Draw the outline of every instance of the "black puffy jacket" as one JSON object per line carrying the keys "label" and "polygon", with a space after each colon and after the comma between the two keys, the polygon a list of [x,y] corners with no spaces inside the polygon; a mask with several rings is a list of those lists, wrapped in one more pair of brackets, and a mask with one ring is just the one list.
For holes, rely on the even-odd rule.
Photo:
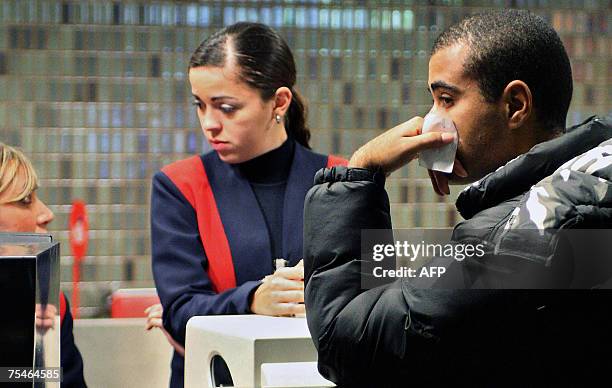
{"label": "black puffy jacket", "polygon": [[[608,290],[528,290],[418,289],[405,279],[369,290],[361,290],[360,238],[362,229],[391,229],[391,221],[388,197],[384,189],[384,177],[366,170],[338,168],[320,170],[306,198],[304,219],[305,299],[308,324],[319,355],[319,371],[326,377],[342,386],[357,387],[416,386],[437,386],[451,382],[460,386],[543,386],[564,386],[585,383],[595,376],[608,376],[612,358],[612,293]],[[555,139],[540,144],[464,190],[458,198],[457,207],[465,220],[455,226],[453,240],[476,238],[491,241],[505,248],[508,255],[547,265],[557,246],[554,235],[544,235],[525,242],[513,239],[513,232],[521,229],[612,228],[612,125],[601,118],[592,118]],[[610,257],[612,262],[612,240],[598,242],[610,246]]]}

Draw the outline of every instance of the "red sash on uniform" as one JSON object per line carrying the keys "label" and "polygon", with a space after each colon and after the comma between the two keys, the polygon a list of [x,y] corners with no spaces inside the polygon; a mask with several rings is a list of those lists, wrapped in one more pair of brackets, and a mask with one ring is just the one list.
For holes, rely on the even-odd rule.
{"label": "red sash on uniform", "polygon": [[199,232],[208,260],[208,274],[216,292],[220,293],[228,289],[236,287],[235,273],[230,248],[207,175],[200,157],[194,156],[187,159],[175,162],[161,169],[173,182],[196,211]]}
{"label": "red sash on uniform", "polygon": [[63,323],[66,311],[66,302],[64,293],[60,291],[60,297],[59,295],[60,303],[60,322]]}
{"label": "red sash on uniform", "polygon": [[327,164],[326,168],[330,168],[334,166],[347,166],[349,162],[345,159],[338,156],[333,155],[329,155],[328,158]]}

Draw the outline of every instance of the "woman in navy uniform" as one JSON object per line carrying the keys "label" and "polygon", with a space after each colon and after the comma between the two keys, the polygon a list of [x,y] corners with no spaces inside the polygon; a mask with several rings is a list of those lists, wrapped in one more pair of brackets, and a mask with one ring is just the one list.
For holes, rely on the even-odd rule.
{"label": "woman in navy uniform", "polygon": [[[299,265],[302,253],[303,204],[306,192],[311,187],[315,173],[322,168],[346,162],[340,158],[313,153],[308,144],[310,133],[305,124],[305,105],[294,87],[296,79],[295,63],[288,45],[273,29],[259,23],[236,23],[217,32],[202,42],[193,54],[189,66],[189,79],[197,113],[203,132],[212,148],[210,152],[173,163],[163,168],[153,179],[151,211],[151,234],[154,278],[163,308],[162,320],[164,329],[180,345],[184,345],[187,320],[197,315],[238,314],[291,315],[304,313],[303,298],[303,267]],[[172,367],[171,387],[183,387],[184,363],[180,346],[176,346]],[[275,259],[285,259],[288,267],[275,269]]]}

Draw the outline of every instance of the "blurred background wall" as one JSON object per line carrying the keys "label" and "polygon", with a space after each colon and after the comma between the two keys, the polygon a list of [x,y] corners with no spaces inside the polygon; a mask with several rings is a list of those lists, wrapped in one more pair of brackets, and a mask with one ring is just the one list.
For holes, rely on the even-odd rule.
{"label": "blurred background wall", "polygon": [[[401,0],[183,1],[1,0],[0,5],[0,140],[23,148],[32,159],[42,179],[39,194],[57,215],[51,229],[62,243],[62,287],[70,296],[72,276],[67,227],[71,201],[78,198],[87,201],[91,231],[89,250],[83,264],[81,281],[81,317],[108,316],[107,297],[114,289],[126,287],[152,287],[149,238],[150,176],[165,164],[210,149],[200,132],[186,77],[188,59],[201,40],[223,26],[242,20],[265,22],[281,32],[293,50],[298,68],[298,88],[308,99],[310,108],[309,123],[313,131],[312,147],[317,151],[348,156],[359,146],[385,129],[428,111],[432,100],[426,88],[428,58],[431,45],[442,29],[470,14],[491,8],[513,7],[528,8],[547,19],[561,35],[572,61],[575,87],[567,125],[578,123],[592,114],[612,117],[612,0]],[[415,163],[395,173],[387,184],[395,227],[450,227],[460,219],[453,206],[459,188],[447,199],[440,198],[431,190],[428,177]]]}

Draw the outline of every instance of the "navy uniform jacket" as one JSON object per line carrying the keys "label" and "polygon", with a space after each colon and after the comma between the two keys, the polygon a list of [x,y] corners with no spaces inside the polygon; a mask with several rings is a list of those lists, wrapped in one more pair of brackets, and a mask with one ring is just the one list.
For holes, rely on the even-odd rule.
{"label": "navy uniform jacket", "polygon": [[62,313],[60,333],[61,351],[61,365],[63,374],[60,386],[63,388],[81,388],[86,387],[83,372],[83,361],[80,353],[74,342],[73,329],[73,321],[68,300],[62,292],[60,296],[61,300],[60,305],[65,304],[59,308]]}
{"label": "navy uniform jacket", "polygon": [[[249,298],[265,276],[274,272],[269,238],[265,220],[249,183],[240,173],[238,168],[220,160],[215,151],[173,163],[154,175],[151,204],[151,230],[153,274],[163,308],[163,325],[174,339],[184,345],[187,321],[192,317],[200,315],[239,314],[249,313]],[[286,187],[283,214],[283,229],[282,252],[289,265],[295,265],[302,257],[303,204],[306,193],[312,185],[315,172],[324,167],[347,162],[335,157],[317,154],[296,143],[293,160]],[[172,386],[182,386],[183,358],[175,353],[172,364],[173,370]],[[203,230],[216,222],[217,229],[212,225],[213,233]]]}

